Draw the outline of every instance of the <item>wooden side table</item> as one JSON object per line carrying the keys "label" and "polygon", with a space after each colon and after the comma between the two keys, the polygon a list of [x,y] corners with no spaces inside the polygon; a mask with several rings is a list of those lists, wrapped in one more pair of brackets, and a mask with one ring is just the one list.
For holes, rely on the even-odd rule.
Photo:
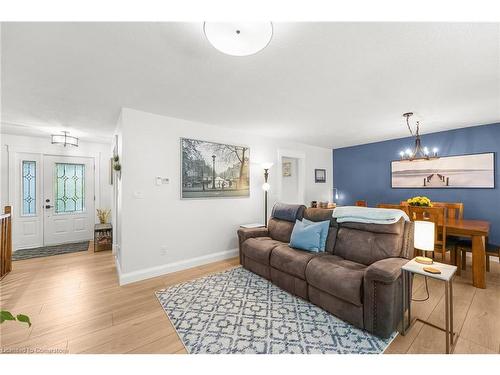
{"label": "wooden side table", "polygon": [[[441,274],[433,274],[422,270],[428,265],[417,263],[414,259],[402,266],[402,280],[403,284],[402,289],[403,298],[402,309],[402,333],[403,337],[416,320],[445,332],[446,338],[446,354],[452,352],[456,342],[456,334],[453,328],[453,290],[452,286],[454,277],[457,270],[456,266],[435,262],[430,266],[440,270]],[[424,320],[417,318],[412,321],[411,314],[412,288],[412,279],[415,274],[424,276],[445,282],[445,328],[440,327]],[[408,326],[406,323],[406,311],[408,311]]]}
{"label": "wooden side table", "polygon": [[111,250],[113,241],[112,238],[112,225],[108,223],[109,224],[95,224],[94,229],[94,252],[104,251],[107,250]]}

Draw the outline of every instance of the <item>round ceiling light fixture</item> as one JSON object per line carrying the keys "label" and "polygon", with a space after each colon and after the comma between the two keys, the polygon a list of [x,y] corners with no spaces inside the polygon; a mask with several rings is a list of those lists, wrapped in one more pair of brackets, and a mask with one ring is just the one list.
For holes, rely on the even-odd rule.
{"label": "round ceiling light fixture", "polygon": [[252,55],[264,49],[271,41],[273,34],[273,26],[271,22],[237,23],[211,22],[204,22],[204,32],[209,42],[218,50],[226,54],[234,56],[245,56]]}

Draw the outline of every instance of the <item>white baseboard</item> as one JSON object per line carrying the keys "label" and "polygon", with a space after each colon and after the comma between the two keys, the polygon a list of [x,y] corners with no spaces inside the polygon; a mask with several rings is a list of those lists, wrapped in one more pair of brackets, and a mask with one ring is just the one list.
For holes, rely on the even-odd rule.
{"label": "white baseboard", "polygon": [[116,260],[116,266],[120,285],[124,285],[135,282],[183,270],[202,265],[235,257],[238,256],[238,249],[233,249],[224,251],[185,260],[181,261],[135,271],[126,273],[122,273],[118,260]]}

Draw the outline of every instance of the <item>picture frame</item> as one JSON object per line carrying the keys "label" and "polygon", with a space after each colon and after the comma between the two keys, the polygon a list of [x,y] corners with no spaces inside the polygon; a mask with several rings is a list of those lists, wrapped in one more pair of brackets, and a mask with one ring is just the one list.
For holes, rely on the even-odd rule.
{"label": "picture frame", "polygon": [[188,138],[180,138],[181,166],[180,191],[181,199],[239,198],[250,197],[250,150],[249,146],[222,143]]}
{"label": "picture frame", "polygon": [[410,189],[414,188],[431,189],[494,189],[496,185],[495,177],[496,173],[496,152],[479,153],[445,156],[436,158],[415,160],[411,161],[407,160],[395,160],[391,161],[391,188],[396,189]]}
{"label": "picture frame", "polygon": [[326,169],[315,169],[315,183],[326,183]]}
{"label": "picture frame", "polygon": [[292,175],[292,163],[289,161],[286,161],[282,162],[282,176],[285,177],[291,177]]}

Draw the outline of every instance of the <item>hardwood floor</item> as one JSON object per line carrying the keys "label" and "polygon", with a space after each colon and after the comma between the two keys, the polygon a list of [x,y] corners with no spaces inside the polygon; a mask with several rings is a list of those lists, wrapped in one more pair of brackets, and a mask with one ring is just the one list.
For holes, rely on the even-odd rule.
{"label": "hardwood floor", "polygon": [[[156,299],[154,291],[174,284],[233,267],[238,265],[237,258],[214,263],[120,287],[118,283],[113,257],[110,252],[94,253],[92,248],[84,252],[14,262],[12,272],[0,282],[0,306],[4,309],[29,315],[33,324],[31,328],[14,322],[6,322],[0,326],[0,350],[4,352],[81,353],[186,353],[183,345]],[[471,273],[470,268],[455,280],[455,326],[460,335],[454,353],[500,353],[500,264],[492,261],[492,270],[487,274],[488,289],[475,289],[471,284]],[[444,333],[418,322],[405,337],[399,335],[390,345],[385,353],[444,353]],[[429,280],[431,298],[425,302],[413,302],[414,315],[443,326],[443,301],[444,289],[442,284]],[[422,297],[424,292],[423,278],[419,278],[414,283],[415,297]]]}

